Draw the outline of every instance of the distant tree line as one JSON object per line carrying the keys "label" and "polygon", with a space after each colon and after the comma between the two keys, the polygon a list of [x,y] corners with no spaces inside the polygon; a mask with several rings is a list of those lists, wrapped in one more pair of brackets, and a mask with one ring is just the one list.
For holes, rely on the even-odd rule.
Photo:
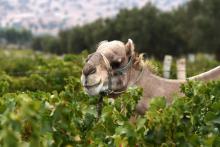
{"label": "distant tree line", "polygon": [[[147,55],[156,57],[162,59],[165,54],[170,54],[174,56],[180,56],[189,53],[203,52],[214,53],[220,59],[220,0],[191,0],[185,4],[171,11],[165,12],[158,9],[153,4],[148,4],[144,7],[140,9],[135,8],[131,10],[121,10],[120,13],[113,18],[104,19],[100,19],[92,23],[83,25],[60,31],[57,36],[45,35],[37,36],[33,37],[32,44],[32,49],[60,54],[69,53],[79,53],[86,49],[91,52],[95,50],[97,43],[103,40],[120,40],[126,42],[128,38],[132,38],[138,51],[147,53]],[[19,36],[21,32],[17,32],[15,36],[10,34],[16,30],[8,30],[6,37],[9,42],[21,42],[30,40],[32,37],[29,31],[23,31],[23,37]],[[2,33],[0,30],[0,39]]]}
{"label": "distant tree line", "polygon": [[21,29],[7,28],[0,28],[0,44],[17,44],[21,45],[30,44],[32,40],[33,36],[31,32],[31,31],[25,29]]}

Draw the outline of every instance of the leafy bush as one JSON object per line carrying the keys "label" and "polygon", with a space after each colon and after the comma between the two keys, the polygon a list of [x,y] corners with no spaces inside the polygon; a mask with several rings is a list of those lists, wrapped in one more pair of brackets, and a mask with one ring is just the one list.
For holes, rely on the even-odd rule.
{"label": "leafy bush", "polygon": [[220,86],[220,82],[200,83],[202,82],[190,82],[182,87],[182,91],[187,95],[183,97],[176,97],[174,101],[169,107],[164,98],[156,98],[152,101],[149,109],[144,116],[136,116],[135,121],[131,122],[130,118],[135,115],[135,106],[141,95],[141,89],[130,89],[118,99],[112,99],[104,98],[104,102],[101,116],[99,117],[97,113],[96,105],[98,97],[89,97],[80,90],[80,83],[73,77],[69,79],[69,84],[65,86],[65,90],[59,93],[55,92],[51,93],[41,92],[21,92],[4,94],[0,100],[0,129],[0,144],[3,145],[21,146],[25,145],[36,146],[65,146],[69,145],[80,146],[154,146],[211,146],[219,143],[219,120],[220,94],[219,90]]}
{"label": "leafy bush", "polygon": [[42,91],[51,92],[55,90],[59,91],[64,90],[64,87],[67,83],[66,78],[70,76],[74,76],[79,79],[81,72],[82,67],[84,62],[83,61],[87,54],[86,52],[80,55],[67,55],[62,58],[57,56],[54,56],[50,54],[43,55],[42,53],[35,53],[29,50],[18,51],[16,50],[8,51],[0,50],[0,71],[2,74],[0,81],[7,85],[7,91],[11,92],[20,91],[26,91],[28,90],[33,91],[37,91],[41,90]]}
{"label": "leafy bush", "polygon": [[[219,132],[220,126],[219,116],[220,118],[220,81],[206,83],[195,81],[186,83],[181,89],[185,96],[174,96],[172,104],[168,105],[163,97],[153,98],[150,104],[149,110],[142,116],[135,114],[135,107],[142,94],[142,90],[138,88],[132,88],[116,99],[104,98],[103,106],[101,115],[98,115],[97,104],[99,97],[91,97],[84,93],[81,86],[79,77],[83,62],[83,58],[87,54],[80,56],[68,55],[63,58],[50,56],[48,57],[38,54],[34,61],[35,66],[30,69],[23,75],[16,76],[8,75],[7,71],[2,70],[0,80],[0,146],[62,146],[115,146],[119,147],[130,146],[218,146],[220,139]],[[10,59],[16,61],[16,58]],[[41,74],[44,72],[48,74]]]}

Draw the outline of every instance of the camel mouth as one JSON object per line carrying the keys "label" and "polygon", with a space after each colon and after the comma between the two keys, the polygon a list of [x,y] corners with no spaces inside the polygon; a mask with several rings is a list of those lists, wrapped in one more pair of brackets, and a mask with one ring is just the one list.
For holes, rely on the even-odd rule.
{"label": "camel mouth", "polygon": [[84,85],[85,88],[89,89],[95,87],[96,87],[101,84],[101,80],[100,78],[99,82],[96,83],[91,85]]}

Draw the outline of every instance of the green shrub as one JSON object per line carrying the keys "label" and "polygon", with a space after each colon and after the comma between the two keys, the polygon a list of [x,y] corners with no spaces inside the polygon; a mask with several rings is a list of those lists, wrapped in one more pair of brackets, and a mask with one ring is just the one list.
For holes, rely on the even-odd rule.
{"label": "green shrub", "polygon": [[[210,82],[207,83],[191,81],[180,87],[185,96],[174,96],[172,104],[168,105],[163,97],[153,98],[147,111],[143,117],[135,113],[135,107],[138,101],[142,96],[142,90],[138,88],[130,88],[117,99],[104,98],[101,115],[98,115],[97,104],[99,97],[93,97],[89,96],[83,92],[80,81],[80,76],[83,62],[85,55],[78,56],[72,55],[64,56],[64,59],[56,56],[43,55],[39,53],[30,53],[35,56],[33,62],[34,66],[26,70],[25,74],[19,75],[9,76],[7,72],[1,69],[0,86],[0,146],[60,146],[115,146],[117,147],[126,146],[217,146],[220,142],[219,130],[220,128],[220,81]],[[16,63],[16,57],[12,57],[10,60]],[[156,66],[156,62],[151,64]]]}

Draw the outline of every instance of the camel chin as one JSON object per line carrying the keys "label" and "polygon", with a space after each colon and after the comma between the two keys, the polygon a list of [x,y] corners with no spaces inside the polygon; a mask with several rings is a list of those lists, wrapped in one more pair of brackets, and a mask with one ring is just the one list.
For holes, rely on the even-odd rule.
{"label": "camel chin", "polygon": [[85,92],[89,95],[91,96],[95,96],[99,95],[99,94],[102,90],[101,91],[102,87],[102,84],[99,84],[99,85],[92,87],[84,87]]}

